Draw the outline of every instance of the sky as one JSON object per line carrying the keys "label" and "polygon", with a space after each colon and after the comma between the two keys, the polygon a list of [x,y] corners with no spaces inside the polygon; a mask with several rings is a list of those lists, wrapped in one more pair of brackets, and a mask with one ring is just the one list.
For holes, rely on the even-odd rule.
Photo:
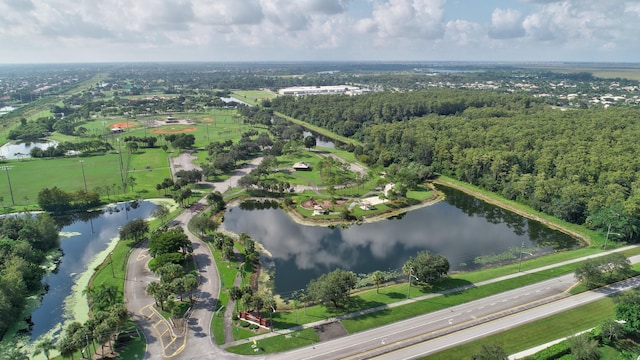
{"label": "sky", "polygon": [[0,63],[144,62],[177,61],[253,62],[258,61],[443,61],[536,62],[544,61],[615,62],[640,62],[640,0],[0,0]]}

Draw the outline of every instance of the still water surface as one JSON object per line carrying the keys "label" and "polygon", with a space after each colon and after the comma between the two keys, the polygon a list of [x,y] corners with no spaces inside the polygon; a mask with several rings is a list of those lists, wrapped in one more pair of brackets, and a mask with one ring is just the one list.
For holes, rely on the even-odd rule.
{"label": "still water surface", "polygon": [[57,146],[58,143],[54,141],[40,141],[36,142],[11,142],[7,143],[0,147],[0,157],[7,159],[11,159],[30,158],[30,152],[33,148],[37,147],[45,150],[53,146]]}
{"label": "still water surface", "polygon": [[76,280],[88,267],[97,254],[105,250],[113,238],[119,235],[119,227],[136,218],[148,218],[157,206],[147,201],[139,201],[134,203],[121,203],[109,206],[103,212],[83,213],[81,218],[76,217],[54,218],[59,223],[63,223],[61,234],[71,235],[61,239],[61,248],[64,254],[57,271],[46,276],[43,280],[49,286],[49,290],[45,295],[39,308],[32,313],[33,328],[31,334],[31,342],[67,320],[70,314],[65,309],[65,300],[71,295],[73,286]]}
{"label": "still water surface", "polygon": [[274,208],[249,210],[247,206],[235,206],[226,213],[223,225],[225,229],[238,233],[244,232],[262,244],[272,254],[275,265],[275,288],[277,293],[286,294],[305,287],[310,280],[336,268],[348,269],[357,273],[370,273],[377,270],[399,270],[407,259],[423,249],[444,256],[450,261],[452,271],[477,269],[483,265],[475,262],[476,257],[501,254],[510,251],[519,255],[521,247],[526,252],[538,255],[561,249],[577,247],[579,243],[568,235],[549,228],[537,222],[476,199],[457,190],[442,188],[447,196],[443,202],[406,213],[400,218],[352,226],[346,229],[321,226],[307,226],[296,223],[282,209]]}

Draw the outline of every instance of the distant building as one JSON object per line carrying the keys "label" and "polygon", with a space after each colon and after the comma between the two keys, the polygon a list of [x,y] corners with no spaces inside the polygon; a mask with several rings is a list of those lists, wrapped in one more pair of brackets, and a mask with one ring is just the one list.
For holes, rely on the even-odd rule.
{"label": "distant building", "polygon": [[309,164],[305,162],[298,162],[293,165],[293,169],[296,171],[307,171],[311,170],[311,168]]}
{"label": "distant building", "polygon": [[359,87],[343,85],[339,85],[337,86],[312,86],[292,87],[280,89],[278,92],[281,95],[289,95],[300,96],[311,95],[334,94],[339,94],[354,95],[370,91],[367,89],[362,89]]}

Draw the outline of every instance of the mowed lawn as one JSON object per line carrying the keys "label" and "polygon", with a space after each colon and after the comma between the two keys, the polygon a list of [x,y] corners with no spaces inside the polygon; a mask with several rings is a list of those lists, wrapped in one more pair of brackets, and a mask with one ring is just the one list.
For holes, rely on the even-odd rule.
{"label": "mowed lawn", "polygon": [[[10,161],[0,165],[9,167],[8,173],[16,205],[33,204],[37,202],[38,192],[44,188],[51,188],[55,186],[66,191],[75,191],[84,188],[84,180],[86,179],[87,189],[94,190],[98,187],[104,189],[108,187],[110,196],[115,194],[122,195],[119,155],[115,153],[86,157],[59,158],[49,159],[29,159]],[[129,175],[137,179],[133,189],[141,197],[151,197],[158,196],[154,185],[161,182],[166,177],[170,177],[167,154],[159,149],[141,149],[138,154],[133,154],[130,159],[129,170]],[[11,198],[6,171],[2,171],[0,178],[0,197],[4,198],[0,203],[4,206],[11,205]],[[126,167],[128,154],[123,152],[123,163]],[[106,191],[102,190],[101,195],[106,197]]]}

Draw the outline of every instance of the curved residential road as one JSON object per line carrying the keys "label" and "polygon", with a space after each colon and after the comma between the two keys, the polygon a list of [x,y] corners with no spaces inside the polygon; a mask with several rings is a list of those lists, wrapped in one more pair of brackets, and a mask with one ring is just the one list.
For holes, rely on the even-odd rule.
{"label": "curved residential road", "polygon": [[[167,358],[186,359],[208,358],[231,359],[236,357],[224,351],[214,344],[214,340],[210,330],[210,326],[220,291],[220,278],[212,255],[207,245],[189,231],[187,225],[189,221],[198,212],[187,209],[173,220],[178,225],[182,226],[185,232],[193,244],[193,256],[199,276],[200,286],[194,296],[196,300],[183,332],[176,333],[167,321],[154,310],[155,299],[145,293],[148,283],[159,280],[148,268],[147,264],[150,259],[147,241],[132,250],[127,263],[127,273],[125,281],[125,302],[131,317],[142,329],[147,341],[147,347],[144,359],[163,359]],[[235,171],[225,183],[210,183],[217,191],[224,192],[227,188],[237,186],[237,181],[262,161],[261,157],[253,160],[242,168]],[[173,175],[178,170],[189,170],[199,168],[192,163],[195,158],[191,153],[184,153],[177,157],[170,157],[170,167]],[[202,198],[197,202],[206,206],[206,199]],[[191,207],[194,209],[203,207]]]}
{"label": "curved residential road", "polygon": [[[495,321],[500,321],[501,327],[516,326],[549,314],[566,310],[570,305],[577,306],[604,297],[612,291],[619,290],[589,292],[584,295],[569,296],[566,291],[576,282],[572,275],[567,275],[450,308],[324,342],[280,354],[264,355],[259,358],[288,360],[309,359],[370,358],[379,354],[384,358],[395,359],[425,356],[427,349],[433,349],[432,341],[443,341],[453,347],[460,342],[489,334],[490,328],[496,328]],[[134,250],[129,259],[125,291],[127,306],[135,321],[143,328],[148,344],[145,359],[237,359],[244,358],[224,351],[216,345],[210,332],[211,319],[220,290],[219,277],[209,248],[186,229],[186,224],[195,213],[187,209],[176,220],[184,227],[187,234],[194,244],[194,254],[201,283],[196,302],[184,334],[173,334],[164,321],[152,309],[153,299],[145,294],[146,284],[155,279],[146,267],[148,257],[144,245]],[[232,178],[221,186],[227,187],[258,163],[258,158],[254,163],[236,172]],[[440,335],[436,339],[428,340],[434,334]],[[437,297],[422,301],[438,301]],[[455,341],[451,340],[454,336],[460,339]],[[636,256],[632,262],[640,261]],[[513,316],[523,316],[522,320]],[[637,282],[630,285],[637,286]]]}

